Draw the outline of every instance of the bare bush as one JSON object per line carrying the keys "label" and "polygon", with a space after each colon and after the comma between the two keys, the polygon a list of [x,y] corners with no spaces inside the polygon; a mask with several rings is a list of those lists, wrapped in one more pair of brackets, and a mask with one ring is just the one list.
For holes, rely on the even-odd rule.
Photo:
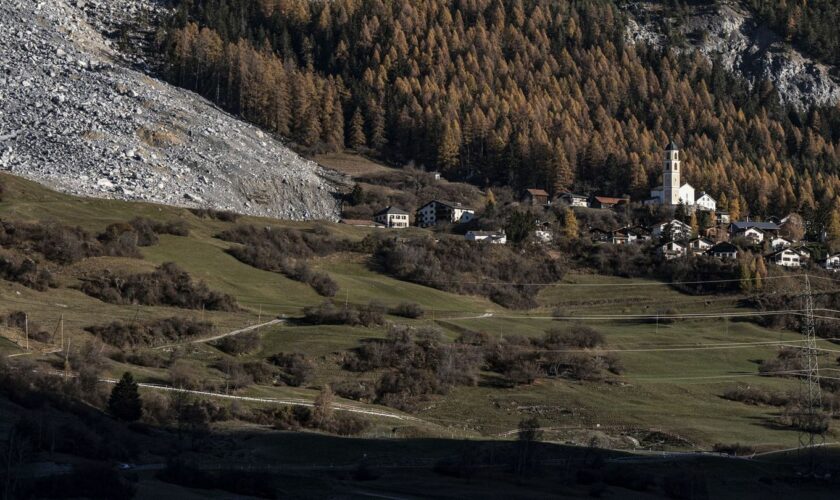
{"label": "bare bush", "polygon": [[437,240],[416,238],[408,241],[391,238],[381,240],[374,253],[374,260],[379,269],[399,279],[409,281],[455,293],[483,295],[506,307],[523,309],[536,306],[535,298],[540,288],[534,283],[553,282],[562,278],[565,273],[563,264],[538,247],[528,247],[519,251],[503,245],[472,245],[463,239],[454,237]]}
{"label": "bare bush", "polygon": [[305,385],[312,381],[315,371],[315,366],[313,362],[303,354],[299,353],[291,353],[287,354],[282,352],[272,355],[268,361],[280,369],[279,378],[283,380],[287,385],[297,387]]}
{"label": "bare bush", "polygon": [[211,332],[213,328],[212,323],[193,320],[189,318],[177,317],[168,318],[145,321],[135,321],[128,323],[118,320],[105,325],[91,326],[84,328],[89,332],[111,345],[122,348],[141,346],[152,346],[205,335]]}
{"label": "bare bush", "polygon": [[5,256],[0,256],[0,278],[18,283],[29,288],[39,291],[44,291],[50,288],[55,288],[57,284],[50,271],[40,266],[33,260],[29,258],[20,258],[9,255]]}
{"label": "bare bush", "polygon": [[394,307],[389,310],[390,314],[411,319],[417,319],[422,317],[425,312],[423,308],[420,304],[409,302],[403,302]]}
{"label": "bare bush", "polygon": [[250,331],[241,334],[228,336],[213,342],[213,345],[225,353],[236,356],[253,352],[259,349],[261,340],[258,332]]}
{"label": "bare bush", "polygon": [[222,211],[210,208],[193,208],[189,211],[196,216],[203,219],[205,218],[227,222],[235,222],[239,219],[240,215],[234,212],[228,211]]}
{"label": "bare bush", "polygon": [[379,304],[372,302],[365,306],[354,305],[352,304],[341,306],[337,305],[331,301],[326,301],[318,306],[312,306],[304,308],[304,321],[313,324],[334,324],[354,326],[364,326],[369,327],[383,324],[385,308]]}
{"label": "bare bush", "polygon": [[108,273],[102,276],[84,279],[80,287],[83,292],[105,302],[121,304],[165,305],[193,309],[205,308],[210,310],[237,311],[238,307],[235,300],[229,295],[213,291],[203,282],[194,282],[189,275],[174,263],[165,263],[149,273],[119,276]]}

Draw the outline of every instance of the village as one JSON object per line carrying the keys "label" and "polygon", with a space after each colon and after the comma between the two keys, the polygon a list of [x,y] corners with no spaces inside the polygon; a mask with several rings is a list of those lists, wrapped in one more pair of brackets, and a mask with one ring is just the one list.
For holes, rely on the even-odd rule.
{"label": "village", "polygon": [[[818,265],[829,271],[840,271],[840,252],[833,252],[824,229],[818,238],[806,238],[806,223],[801,215],[794,213],[768,217],[764,220],[731,220],[730,212],[718,208],[718,203],[710,193],[702,191],[695,195],[695,188],[687,182],[681,182],[681,163],[679,147],[672,140],[665,148],[662,177],[663,184],[652,189],[647,200],[633,200],[628,196],[618,197],[562,192],[552,195],[543,188],[526,188],[521,194],[518,206],[528,208],[535,218],[530,240],[538,244],[550,244],[561,230],[544,220],[537,214],[560,213],[560,219],[572,217],[590,221],[575,229],[573,238],[584,238],[594,243],[617,245],[645,245],[664,260],[704,256],[725,260],[736,260],[746,252],[763,256],[765,263],[790,268]],[[503,228],[493,230],[473,228],[480,218],[480,209],[458,202],[434,199],[425,203],[412,214],[407,210],[394,206],[383,207],[369,220],[341,220],[345,224],[385,229],[430,228],[462,234],[468,242],[504,245],[509,243],[509,237]],[[606,226],[602,218],[585,216],[592,211],[608,211],[625,215],[641,208],[662,216],[656,222]]]}

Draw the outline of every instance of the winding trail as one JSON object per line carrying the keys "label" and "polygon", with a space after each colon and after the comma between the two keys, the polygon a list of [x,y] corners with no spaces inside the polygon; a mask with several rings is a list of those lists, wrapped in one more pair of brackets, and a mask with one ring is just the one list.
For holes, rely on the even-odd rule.
{"label": "winding trail", "polygon": [[[158,384],[144,383],[137,383],[139,387],[153,390],[184,393],[216,398],[234,400],[290,406],[297,406],[314,407],[314,401],[302,398],[264,398],[249,396],[241,396],[205,391],[191,390]],[[344,403],[332,403],[335,410],[394,419],[402,421],[431,424],[432,423],[412,416],[394,413],[384,410],[367,409]],[[100,379],[101,383],[116,384],[119,380],[113,379]]]}
{"label": "winding trail", "polygon": [[266,327],[275,325],[285,323],[285,319],[278,318],[266,322],[253,325],[240,329],[220,334],[210,337],[206,337],[191,339],[182,342],[155,347],[155,349],[163,349],[175,347],[180,345],[212,342],[223,338],[253,331]]}

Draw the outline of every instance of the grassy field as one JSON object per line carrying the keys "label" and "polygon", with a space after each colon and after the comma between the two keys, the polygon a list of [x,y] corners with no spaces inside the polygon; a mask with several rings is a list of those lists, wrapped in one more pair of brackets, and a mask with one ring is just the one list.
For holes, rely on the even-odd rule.
{"label": "grassy field", "polygon": [[[551,328],[577,320],[600,330],[627,370],[607,383],[541,379],[531,386],[500,388],[493,374],[485,373],[477,387],[459,387],[448,395],[431,398],[415,415],[423,420],[423,434],[492,439],[506,437],[523,417],[537,415],[553,441],[580,443],[595,441],[606,447],[632,448],[634,441],[662,440],[665,447],[708,449],[715,443],[746,442],[765,450],[796,445],[796,433],[774,425],[779,408],[746,405],[721,399],[724,389],[742,383],[784,392],[797,388],[794,380],[757,377],[757,361],[773,357],[780,343],[796,343],[799,333],[766,329],[736,318],[721,318],[719,314],[745,312],[738,305],[739,296],[691,297],[657,282],[571,273],[561,283],[543,288],[539,295],[539,308],[529,312],[507,310],[481,297],[461,296],[397,280],[376,272],[358,255],[336,255],[315,261],[315,267],[326,272],[340,285],[336,301],[360,304],[377,301],[391,307],[405,301],[420,303],[428,313],[419,321],[388,317],[389,321],[439,326],[450,340],[465,331],[479,331],[500,337],[511,335],[539,336]],[[142,248],[144,259],[106,258],[88,259],[59,273],[61,287],[40,293],[11,282],[0,281],[0,313],[25,309],[31,321],[56,334],[51,343],[30,345],[41,353],[60,345],[61,329],[74,347],[90,339],[83,327],[119,319],[127,321],[185,314],[212,320],[221,333],[279,315],[300,316],[302,308],[324,301],[307,285],[241,263],[224,251],[231,245],[213,236],[232,223],[200,218],[184,209],[147,204],[73,198],[20,179],[3,175],[8,190],[0,208],[2,219],[53,220],[97,231],[140,215],[163,221],[179,219],[189,223],[190,237],[162,236],[158,245]],[[167,307],[117,306],[100,302],[72,288],[82,273],[105,269],[149,270],[159,263],[174,261],[212,288],[235,296],[244,310],[236,313],[185,311]],[[316,381],[308,388],[254,386],[241,393],[263,397],[312,399],[325,382],[373,376],[348,373],[340,368],[340,355],[366,339],[384,337],[387,327],[309,326],[291,322],[263,329],[261,350],[249,357],[259,360],[278,352],[303,352],[315,359],[318,369]],[[241,223],[307,228],[320,224],[349,239],[360,239],[373,230],[328,223],[304,223],[243,217]],[[113,363],[108,372],[114,376],[129,368],[142,380],[167,383],[167,371]],[[187,353],[200,368],[223,356],[210,345],[196,344]],[[0,338],[0,354],[21,353],[20,339]],[[657,314],[701,314],[707,317],[672,322],[656,321]],[[393,423],[382,421],[371,432],[378,437]],[[203,374],[209,380],[222,379],[222,374],[208,367]],[[648,319],[613,317],[617,315],[646,315]],[[827,356],[822,367],[837,366]],[[44,356],[56,362],[59,353]]]}

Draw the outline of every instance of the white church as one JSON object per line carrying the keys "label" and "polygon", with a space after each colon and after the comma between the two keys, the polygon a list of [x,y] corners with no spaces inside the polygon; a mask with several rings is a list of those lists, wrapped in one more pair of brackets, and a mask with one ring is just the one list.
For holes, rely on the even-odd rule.
{"label": "white church", "polygon": [[644,203],[651,205],[655,204],[674,207],[680,203],[692,210],[716,211],[716,201],[707,192],[701,192],[695,200],[695,189],[688,183],[680,185],[680,169],[679,148],[672,139],[667,146],[665,153],[663,177],[663,185],[651,190],[651,198]]}

